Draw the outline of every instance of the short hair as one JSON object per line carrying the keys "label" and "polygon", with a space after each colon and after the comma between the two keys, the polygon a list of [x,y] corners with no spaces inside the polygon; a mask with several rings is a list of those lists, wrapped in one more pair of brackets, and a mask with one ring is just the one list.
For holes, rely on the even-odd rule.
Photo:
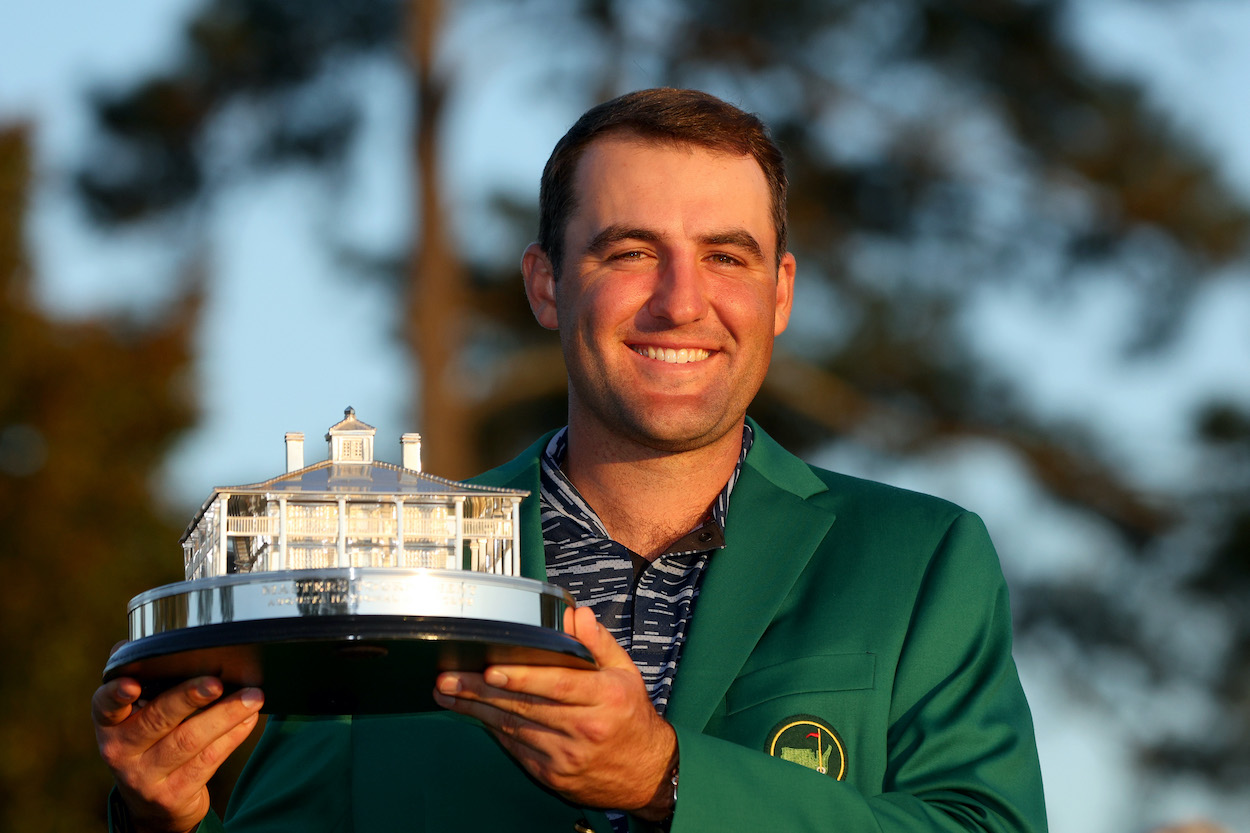
{"label": "short hair", "polygon": [[635,134],[644,140],[673,145],[692,145],[732,154],[753,157],[763,172],[769,189],[776,242],[776,258],[779,263],[787,247],[787,180],[783,156],[764,123],[755,116],[702,91],[681,89],[661,88],[631,92],[593,107],[581,116],[558,142],[544,168],[540,188],[540,216],[537,242],[551,261],[556,277],[560,274],[564,252],[564,233],[570,216],[576,208],[574,178],[583,152],[596,139],[611,133]]}

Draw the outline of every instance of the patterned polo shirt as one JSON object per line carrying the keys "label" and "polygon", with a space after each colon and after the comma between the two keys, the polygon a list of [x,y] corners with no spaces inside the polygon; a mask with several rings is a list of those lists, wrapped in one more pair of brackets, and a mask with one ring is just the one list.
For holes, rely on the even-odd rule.
{"label": "patterned polo shirt", "polygon": [[601,520],[559,468],[567,453],[567,428],[558,432],[548,444],[541,458],[540,510],[548,581],[567,590],[579,606],[588,606],[640,669],[657,713],[664,714],[693,608],[699,592],[700,580],[712,551],[724,547],[724,528],[730,495],[753,440],[753,429],[744,424],[742,447],[737,465],[701,525],[672,544],[669,549],[650,562],[610,538]]}

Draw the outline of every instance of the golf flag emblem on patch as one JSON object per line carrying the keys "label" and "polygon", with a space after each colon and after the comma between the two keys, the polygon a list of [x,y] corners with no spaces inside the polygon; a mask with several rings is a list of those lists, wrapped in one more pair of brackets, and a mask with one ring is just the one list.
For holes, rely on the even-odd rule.
{"label": "golf flag emblem on patch", "polygon": [[845,777],[847,766],[846,748],[839,735],[827,722],[810,715],[795,715],[782,721],[769,733],[765,750],[769,755],[793,762],[840,780]]}

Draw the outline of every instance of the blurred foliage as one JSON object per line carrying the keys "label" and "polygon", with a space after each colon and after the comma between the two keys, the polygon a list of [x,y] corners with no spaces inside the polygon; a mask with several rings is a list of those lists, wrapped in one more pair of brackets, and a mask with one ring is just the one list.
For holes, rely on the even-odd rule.
{"label": "blurred foliage", "polygon": [[198,300],[190,296],[152,328],[99,319],[67,323],[50,320],[32,303],[30,262],[23,247],[23,218],[31,185],[30,141],[25,128],[0,128],[0,527],[5,541],[0,556],[5,601],[0,606],[0,631],[5,635],[5,665],[0,684],[0,830],[80,831],[101,826],[109,779],[96,754],[87,705],[113,644],[126,637],[126,599],[156,584],[180,578],[178,540],[182,524],[154,499],[152,484],[173,441],[193,420],[186,376]]}
{"label": "blurred foliage", "polygon": [[[360,124],[362,90],[352,84],[354,61],[383,58],[410,65],[415,129],[411,170],[419,213],[410,251],[368,256],[337,239],[345,271],[388,275],[404,298],[409,343],[423,379],[420,428],[441,438],[429,468],[458,477],[495,461],[562,417],[564,382],[557,344],[531,322],[516,285],[515,256],[485,254],[448,197],[444,166],[448,103],[473,97],[489,64],[508,74],[515,55],[532,102],[566,102],[570,114],[624,89],[662,85],[706,88],[758,113],[773,127],[790,163],[792,240],[809,300],[795,322],[754,411],[787,445],[804,450],[832,440],[893,458],[921,458],[975,439],[1012,451],[1053,500],[1097,519],[1131,557],[1102,584],[1047,580],[1014,589],[1023,638],[1061,639],[1081,646],[1071,674],[1078,681],[1109,652],[1141,668],[1149,685],[1172,686],[1180,676],[1215,693],[1219,730],[1142,739],[1150,759],[1231,783],[1250,763],[1250,615],[1244,602],[1250,567],[1250,492],[1245,413],[1230,403],[1214,403],[1197,418],[1195,443],[1209,452],[1202,479],[1146,496],[1094,440],[1091,426],[1055,423],[1038,415],[1011,379],[979,353],[966,312],[981,292],[1010,286],[1049,302],[1090,281],[1115,280],[1138,299],[1126,356],[1156,354],[1170,347],[1195,292],[1218,267],[1246,260],[1250,214],[1202,152],[1148,107],[1135,86],[1101,77],[1067,41],[1065,0],[794,0],[781,6],[760,0],[467,0],[454,4],[390,0],[208,0],[189,26],[180,63],[131,87],[96,92],[99,138],[78,179],[84,200],[101,223],[132,223],[173,211],[211,209],[213,194],[240,178],[292,163],[339,173]],[[1164,638],[1174,617],[1208,613],[1228,641],[1207,640],[1204,652]],[[488,219],[529,239],[535,215],[500,189]],[[507,141],[510,112],[483,128]],[[1090,686],[1115,711],[1118,694]],[[448,380],[475,378],[472,391]]]}

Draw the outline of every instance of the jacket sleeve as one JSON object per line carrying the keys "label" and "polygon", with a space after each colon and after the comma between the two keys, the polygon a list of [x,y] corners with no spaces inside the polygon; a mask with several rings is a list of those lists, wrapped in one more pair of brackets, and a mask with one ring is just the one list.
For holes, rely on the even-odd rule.
{"label": "jacket sleeve", "polygon": [[925,567],[889,682],[889,725],[882,790],[866,795],[850,783],[686,727],[677,727],[680,758],[680,782],[672,833],[736,830],[914,833],[944,831],[988,831],[1018,833],[1045,833],[1046,824],[1040,772],[1031,719],[1011,653],[1011,623],[1006,588],[996,555],[979,518],[965,512],[954,519]]}

